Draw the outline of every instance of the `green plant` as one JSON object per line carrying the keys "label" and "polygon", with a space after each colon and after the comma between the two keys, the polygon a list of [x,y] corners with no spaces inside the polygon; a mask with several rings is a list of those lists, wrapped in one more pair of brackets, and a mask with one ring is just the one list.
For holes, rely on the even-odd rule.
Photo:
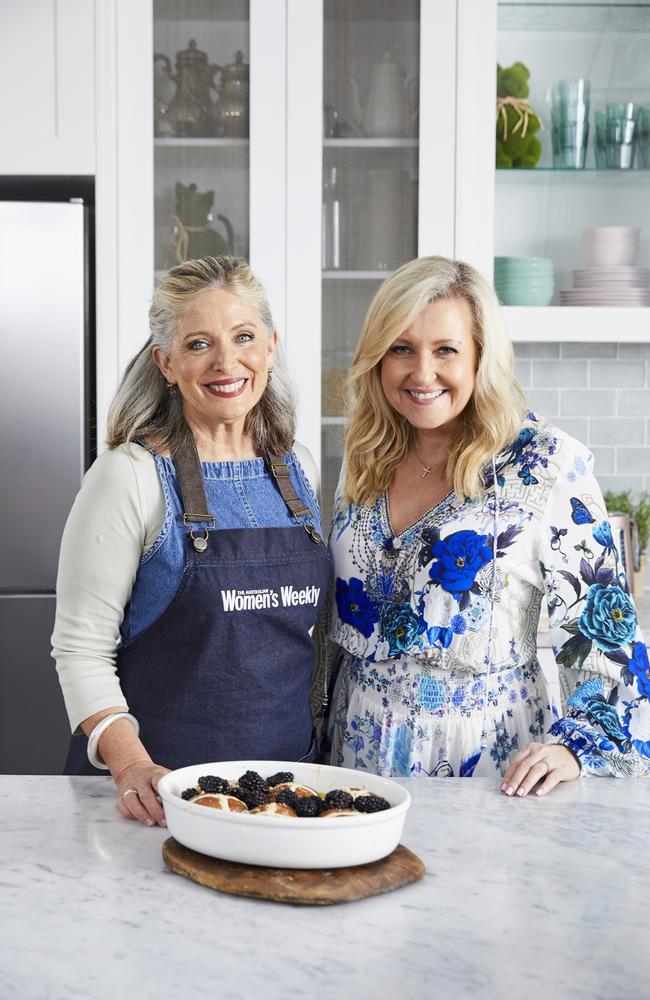
{"label": "green plant", "polygon": [[634,506],[632,515],[636,523],[639,539],[640,548],[642,554],[646,551],[650,538],[650,493],[645,491],[640,494],[637,502]]}
{"label": "green plant", "polygon": [[540,157],[542,148],[540,141],[536,134],[541,127],[540,120],[527,102],[529,91],[528,81],[530,76],[528,68],[519,61],[505,69],[497,63],[497,89],[496,164],[497,168],[534,168]]}
{"label": "green plant", "polygon": [[616,493],[609,491],[605,492],[604,497],[605,503],[609,514],[618,513],[626,514],[632,517],[633,506],[631,490]]}
{"label": "green plant", "polygon": [[638,499],[634,501],[631,489],[617,493],[608,490],[604,495],[606,506],[609,513],[622,513],[626,514],[635,521],[638,533],[641,553],[645,552],[650,541],[650,494],[647,490],[639,494]]}

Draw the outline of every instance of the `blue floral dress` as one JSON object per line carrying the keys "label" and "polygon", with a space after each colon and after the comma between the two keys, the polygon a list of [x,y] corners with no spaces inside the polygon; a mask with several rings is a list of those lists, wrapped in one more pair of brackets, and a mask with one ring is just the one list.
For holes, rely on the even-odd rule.
{"label": "blue floral dress", "polygon": [[[633,604],[586,447],[530,413],[516,441],[489,466],[484,495],[473,501],[451,493],[403,532],[393,533],[387,493],[369,507],[346,505],[338,498],[330,538],[336,576],[330,636],[342,650],[333,698],[330,728],[333,763],[389,775],[470,776],[505,771],[510,756],[531,741],[560,742],[578,756],[583,774],[637,775],[650,773],[650,667]],[[562,705],[551,696],[537,658],[537,631],[543,597],[546,601],[562,692]]]}

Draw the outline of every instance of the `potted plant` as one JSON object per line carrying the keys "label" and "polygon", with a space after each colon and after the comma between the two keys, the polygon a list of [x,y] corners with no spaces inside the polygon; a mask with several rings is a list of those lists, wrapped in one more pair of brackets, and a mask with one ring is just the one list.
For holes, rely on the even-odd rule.
{"label": "potted plant", "polygon": [[[650,538],[650,494],[646,491],[639,494],[638,500],[634,501],[631,490],[617,492],[607,491],[604,496],[607,509],[610,514],[618,513],[627,514],[636,530],[636,538],[638,542],[638,562],[639,568],[633,570],[633,577],[630,581],[635,598],[639,600],[643,598],[647,571],[647,551]],[[634,557],[634,563],[637,564],[637,557]]]}

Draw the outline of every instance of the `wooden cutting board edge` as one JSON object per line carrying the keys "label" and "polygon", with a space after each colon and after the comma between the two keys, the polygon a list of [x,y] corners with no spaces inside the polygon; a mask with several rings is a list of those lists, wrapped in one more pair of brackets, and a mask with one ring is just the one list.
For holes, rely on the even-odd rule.
{"label": "wooden cutting board edge", "polygon": [[206,887],[229,894],[284,903],[321,906],[354,901],[385,893],[413,883],[425,875],[425,867],[421,859],[401,844],[388,857],[368,864],[344,868],[318,869],[282,869],[240,864],[206,856],[185,847],[171,837],[163,843],[162,852],[164,861],[171,870]]}

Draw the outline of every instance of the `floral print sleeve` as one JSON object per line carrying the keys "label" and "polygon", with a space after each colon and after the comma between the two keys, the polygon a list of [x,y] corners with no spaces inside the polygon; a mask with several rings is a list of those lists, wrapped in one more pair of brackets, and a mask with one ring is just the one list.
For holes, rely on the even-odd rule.
{"label": "floral print sleeve", "polygon": [[647,650],[637,625],[637,616],[607,517],[602,495],[592,472],[592,455],[573,452],[564,463],[550,494],[541,528],[540,566],[545,587],[553,646],[564,690],[569,690],[563,717],[553,724],[549,733],[578,756],[583,774],[623,776],[650,774],[650,667]]}

